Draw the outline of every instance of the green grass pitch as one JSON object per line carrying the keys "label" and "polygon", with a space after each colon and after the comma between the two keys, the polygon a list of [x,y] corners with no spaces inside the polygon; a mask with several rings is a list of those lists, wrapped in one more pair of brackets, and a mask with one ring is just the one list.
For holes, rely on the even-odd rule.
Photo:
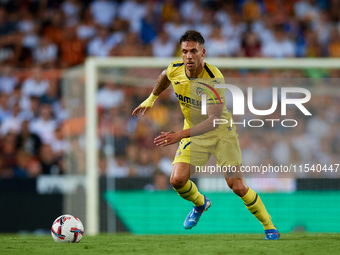
{"label": "green grass pitch", "polygon": [[256,234],[248,234],[193,235],[146,235],[148,236],[123,234],[111,235],[101,235],[93,237],[88,236],[84,236],[80,243],[76,244],[69,243],[63,244],[55,243],[51,236],[17,235],[0,235],[0,255],[25,255],[27,254],[38,255],[56,254],[61,255],[92,254],[96,255],[107,254],[169,254],[182,255],[200,254],[204,255],[217,254],[248,254],[252,255],[263,254],[295,254],[299,255],[320,254],[340,254],[340,234],[304,234],[283,234],[280,241],[262,241],[264,235]]}

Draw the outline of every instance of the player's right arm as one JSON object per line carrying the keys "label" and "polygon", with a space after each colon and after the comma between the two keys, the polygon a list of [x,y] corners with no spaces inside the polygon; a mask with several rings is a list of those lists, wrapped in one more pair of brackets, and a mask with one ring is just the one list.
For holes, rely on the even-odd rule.
{"label": "player's right arm", "polygon": [[158,97],[164,90],[168,88],[171,83],[167,76],[167,69],[166,69],[162,71],[162,72],[158,77],[156,85],[153,90],[149,97],[136,108],[134,110],[131,114],[137,117],[140,112],[142,111],[142,116],[151,108]]}

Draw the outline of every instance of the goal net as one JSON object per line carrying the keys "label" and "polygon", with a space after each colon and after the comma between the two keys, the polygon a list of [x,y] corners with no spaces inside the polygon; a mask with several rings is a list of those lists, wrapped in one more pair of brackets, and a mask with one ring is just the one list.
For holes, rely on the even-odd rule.
{"label": "goal net", "polygon": [[[152,141],[163,131],[177,131],[183,129],[183,118],[178,101],[182,102],[171,87],[162,93],[151,110],[145,116],[133,117],[131,113],[151,92],[160,73],[172,62],[180,59],[132,58],[87,58],[85,65],[69,69],[63,75],[63,96],[68,118],[63,127],[64,134],[72,147],[65,160],[66,176],[77,180],[69,183],[75,187],[64,195],[64,212],[76,215],[84,222],[85,230],[89,235],[101,232],[128,232],[138,234],[160,234],[185,233],[182,224],[191,207],[190,203],[180,198],[168,183],[178,144],[163,148],[156,147]],[[340,59],[247,59],[217,58],[204,61],[219,68],[224,76],[227,84],[236,86],[244,94],[244,115],[233,114],[243,156],[244,176],[249,186],[259,193],[273,219],[283,233],[296,230],[337,232],[340,228],[336,216],[340,211],[340,207],[332,202],[339,199],[340,191],[339,173],[340,153],[340,106],[339,77]],[[244,207],[242,200],[232,193],[224,181],[224,173],[212,169],[217,164],[213,159],[207,162],[207,167],[192,176],[200,191],[212,198],[213,207],[192,233],[261,233],[261,226]],[[284,96],[292,100],[304,100],[306,93],[294,94],[294,88],[302,88],[310,92],[311,98],[300,106],[291,102],[285,105]],[[235,114],[235,106],[240,103],[230,89],[226,89],[225,97],[228,109]],[[254,112],[273,108],[275,96],[278,102],[273,112],[261,115]],[[303,107],[312,114],[304,114]],[[288,89],[284,95],[283,88]]]}

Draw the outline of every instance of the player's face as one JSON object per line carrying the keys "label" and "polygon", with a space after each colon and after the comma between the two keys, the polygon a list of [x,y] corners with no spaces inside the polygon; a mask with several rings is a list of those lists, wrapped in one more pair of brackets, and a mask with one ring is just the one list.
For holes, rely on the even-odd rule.
{"label": "player's face", "polygon": [[187,70],[191,71],[195,71],[203,62],[203,58],[205,54],[205,52],[204,45],[200,44],[196,42],[188,41],[186,41],[181,43],[181,52],[183,60]]}

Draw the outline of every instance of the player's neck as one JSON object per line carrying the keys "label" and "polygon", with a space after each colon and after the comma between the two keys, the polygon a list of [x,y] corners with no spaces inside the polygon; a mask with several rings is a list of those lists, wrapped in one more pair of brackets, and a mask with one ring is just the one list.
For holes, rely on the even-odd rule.
{"label": "player's neck", "polygon": [[204,61],[202,64],[198,66],[198,68],[193,71],[189,71],[186,67],[185,70],[186,74],[188,78],[194,78],[198,77],[199,74],[203,71],[204,63]]}

